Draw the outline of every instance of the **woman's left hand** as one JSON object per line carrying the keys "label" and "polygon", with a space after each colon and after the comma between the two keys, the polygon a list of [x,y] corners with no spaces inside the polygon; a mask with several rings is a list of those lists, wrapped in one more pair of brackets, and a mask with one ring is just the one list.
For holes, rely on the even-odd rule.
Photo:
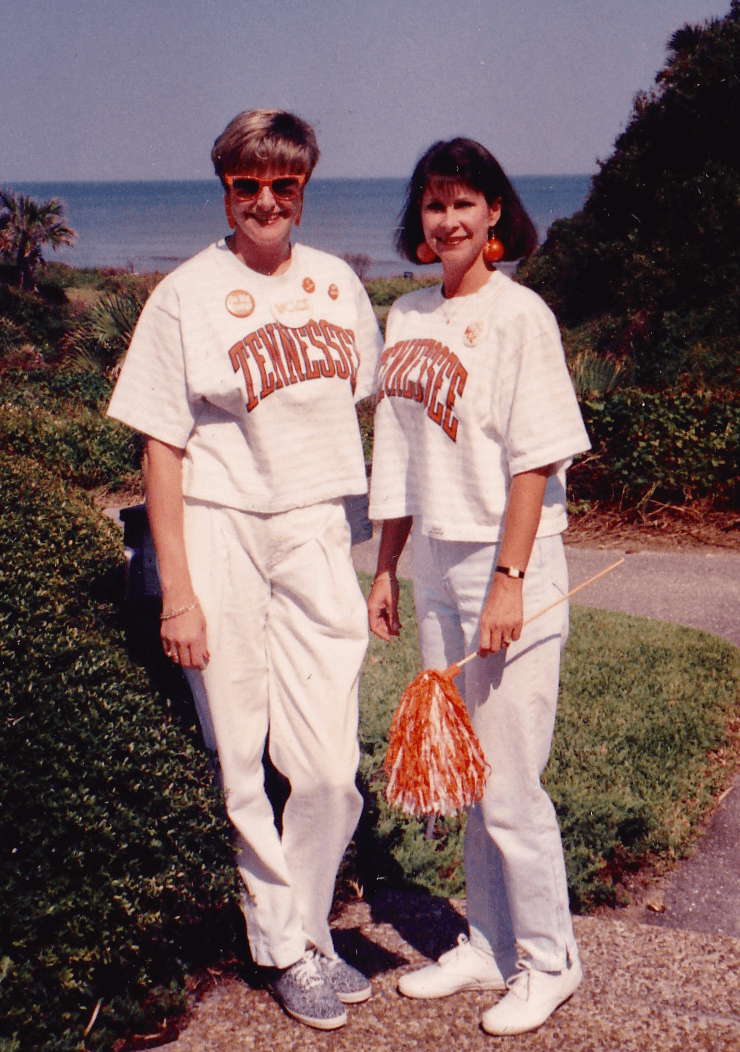
{"label": "woman's left hand", "polygon": [[484,657],[491,653],[496,653],[509,645],[511,641],[520,639],[523,619],[522,580],[509,578],[500,574],[495,574],[493,583],[485,602],[480,621],[480,634],[479,655]]}

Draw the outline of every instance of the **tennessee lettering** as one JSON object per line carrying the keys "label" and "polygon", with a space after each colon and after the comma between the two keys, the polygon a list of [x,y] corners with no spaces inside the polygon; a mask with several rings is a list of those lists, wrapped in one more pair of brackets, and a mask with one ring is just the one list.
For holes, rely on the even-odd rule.
{"label": "tennessee lettering", "polygon": [[271,323],[247,335],[229,349],[228,353],[234,372],[242,371],[246,382],[247,394],[246,408],[249,413],[271,394],[293,384],[321,378],[336,378],[349,381],[354,392],[359,358],[356,350],[354,332],[323,320],[318,321],[310,320],[305,326],[293,329],[277,323]]}
{"label": "tennessee lettering", "polygon": [[468,373],[456,355],[441,343],[430,339],[412,339],[399,342],[383,351],[380,362],[378,402],[384,397],[400,397],[414,401],[424,407],[430,420],[439,425],[452,440],[456,441],[459,422],[453,411],[457,397],[463,395]]}

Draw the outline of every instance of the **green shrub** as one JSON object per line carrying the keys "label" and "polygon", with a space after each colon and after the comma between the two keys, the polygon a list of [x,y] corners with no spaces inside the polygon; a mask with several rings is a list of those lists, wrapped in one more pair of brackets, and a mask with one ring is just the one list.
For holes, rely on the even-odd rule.
{"label": "green shrub", "polygon": [[595,453],[576,463],[568,478],[575,498],[618,501],[624,505],[637,506],[649,499],[675,505],[710,496],[717,507],[737,507],[740,496],[737,467],[740,453],[740,396],[729,393],[666,391],[660,393],[630,389],[610,392],[600,399],[589,399],[580,406]]}
{"label": "green shrub", "polygon": [[0,406],[0,430],[6,452],[30,458],[56,475],[84,488],[102,487],[115,489],[138,481],[142,441],[136,433],[103,415],[112,389],[111,383],[96,369],[76,372],[55,369],[34,373],[10,374],[4,387],[4,399]]}
{"label": "green shrub", "polygon": [[[3,1035],[22,1049],[69,1050],[82,1048],[82,1034],[99,1000],[103,1005],[86,1047],[106,1050],[120,1033],[133,1026],[146,1033],[146,1016],[166,1010],[190,969],[227,954],[235,915],[234,869],[228,831],[206,760],[129,657],[119,612],[122,560],[120,536],[83,499],[26,460],[0,456],[3,528],[0,538],[0,663],[3,746],[0,785],[0,836],[3,846],[0,885],[0,1009]],[[161,1007],[150,1004],[159,990]]]}
{"label": "green shrub", "polygon": [[[52,359],[58,342],[64,334],[68,318],[67,308],[54,297],[50,299],[38,293],[25,292],[0,282],[0,317],[10,323],[15,333],[21,335],[22,339],[36,346],[43,354],[45,359]],[[2,365],[2,352],[0,348],[0,365]]]}

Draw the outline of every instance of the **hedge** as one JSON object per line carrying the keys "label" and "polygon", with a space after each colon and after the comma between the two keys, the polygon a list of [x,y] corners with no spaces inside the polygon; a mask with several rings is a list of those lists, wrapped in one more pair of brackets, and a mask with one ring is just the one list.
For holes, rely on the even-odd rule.
{"label": "hedge", "polygon": [[581,408],[592,443],[594,453],[579,460],[569,474],[569,484],[574,497],[613,500],[626,505],[639,505],[650,499],[678,505],[709,496],[717,507],[737,508],[740,503],[738,464],[740,460],[740,395],[724,391],[706,392],[665,391],[661,392],[628,389],[614,391],[600,398],[582,401]]}
{"label": "hedge", "polygon": [[102,1005],[86,1047],[106,1050],[123,1031],[146,1028],[147,1012],[165,1013],[191,970],[225,956],[237,909],[230,834],[205,756],[185,726],[171,716],[163,693],[130,658],[119,604],[123,576],[121,540],[86,499],[26,460],[1,455],[0,462],[3,526],[0,536],[0,670],[3,742],[0,788],[0,992],[0,1049],[72,1050],[83,1047],[83,1033],[100,1001]]}

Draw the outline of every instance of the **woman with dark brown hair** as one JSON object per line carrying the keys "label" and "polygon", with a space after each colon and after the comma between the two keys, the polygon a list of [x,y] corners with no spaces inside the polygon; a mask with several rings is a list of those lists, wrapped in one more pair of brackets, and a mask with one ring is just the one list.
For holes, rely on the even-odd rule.
{"label": "woman with dark brown hair", "polygon": [[476,141],[457,139],[434,144],[421,158],[410,181],[396,246],[414,263],[442,262],[443,283],[397,299],[390,313],[379,371],[370,515],[384,521],[377,571],[368,602],[371,631],[386,640],[399,633],[396,565],[412,527],[414,593],[424,667],[444,669],[475,649],[481,657],[464,668],[462,693],[491,771],[482,800],[470,810],[465,836],[468,936],[435,963],[400,978],[399,991],[411,998],[437,998],[465,990],[502,990],[506,995],[482,1016],[485,1031],[501,1035],[536,1029],[579,986],[581,970],[570,917],[564,860],[556,814],[539,780],[549,755],[557,702],[560,653],[568,632],[566,602],[525,627],[522,620],[567,593],[567,574],[561,534],[565,526],[565,468],[573,456],[589,446],[566,366],[555,318],[539,297],[496,269],[496,263],[529,255],[536,246],[536,231],[512,185],[493,156]]}

